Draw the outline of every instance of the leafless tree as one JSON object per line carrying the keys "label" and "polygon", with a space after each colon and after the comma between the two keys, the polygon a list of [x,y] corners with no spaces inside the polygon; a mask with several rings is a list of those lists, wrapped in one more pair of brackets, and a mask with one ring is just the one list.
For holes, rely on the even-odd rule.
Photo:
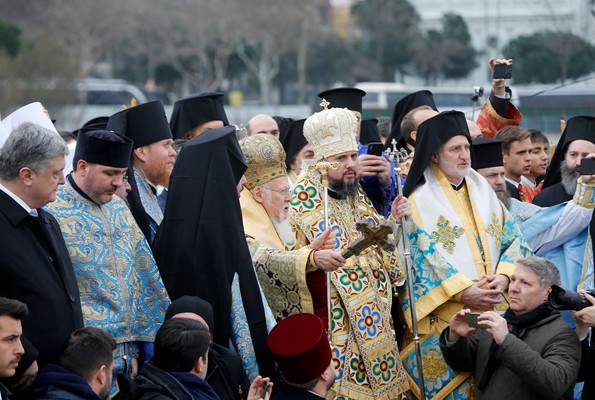
{"label": "leafless tree", "polygon": [[257,78],[260,88],[260,104],[267,104],[271,103],[271,82],[279,71],[281,58],[291,51],[297,51],[301,56],[300,62],[303,75],[305,68],[305,50],[311,37],[309,31],[313,25],[311,21],[313,17],[312,7],[317,1],[306,0],[297,2],[268,0],[246,0],[238,3],[241,17],[235,27],[238,38],[235,49],[249,71]]}

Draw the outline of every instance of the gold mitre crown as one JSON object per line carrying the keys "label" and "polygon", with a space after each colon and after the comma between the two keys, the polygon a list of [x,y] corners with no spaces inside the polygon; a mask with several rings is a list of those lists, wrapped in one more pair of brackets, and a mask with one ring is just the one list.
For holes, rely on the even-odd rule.
{"label": "gold mitre crown", "polygon": [[286,154],[279,140],[270,134],[256,134],[245,138],[240,143],[248,167],[245,174],[247,180],[245,187],[250,190],[257,186],[262,185],[272,180],[280,177],[287,176],[285,161]]}
{"label": "gold mitre crown", "polygon": [[357,129],[358,125],[356,116],[353,112],[345,108],[332,108],[320,111],[307,118],[304,124],[303,132],[308,142],[313,148],[316,160],[321,160],[335,155],[347,152],[358,151],[357,137]]}

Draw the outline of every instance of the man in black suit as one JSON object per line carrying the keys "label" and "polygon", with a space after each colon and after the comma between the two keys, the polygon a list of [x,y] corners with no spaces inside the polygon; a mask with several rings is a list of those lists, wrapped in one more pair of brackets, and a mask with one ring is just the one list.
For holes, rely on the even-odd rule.
{"label": "man in black suit", "polygon": [[41,208],[55,199],[58,186],[64,182],[65,155],[69,153],[67,146],[58,134],[33,123],[23,123],[13,131],[0,151],[0,244],[0,296],[16,299],[26,304],[29,311],[28,318],[23,321],[23,341],[25,352],[15,376],[16,387],[24,388],[31,385],[39,368],[51,362],[56,362],[63,344],[74,330],[83,327],[83,323],[78,289],[69,256],[57,222],[51,215]]}
{"label": "man in black suit", "polygon": [[277,394],[273,396],[274,400],[310,399],[314,400],[324,398],[335,381],[336,375],[331,353],[331,349],[322,319],[313,314],[301,313],[292,315],[280,321],[272,330],[267,339],[267,344],[285,379],[285,384]]}

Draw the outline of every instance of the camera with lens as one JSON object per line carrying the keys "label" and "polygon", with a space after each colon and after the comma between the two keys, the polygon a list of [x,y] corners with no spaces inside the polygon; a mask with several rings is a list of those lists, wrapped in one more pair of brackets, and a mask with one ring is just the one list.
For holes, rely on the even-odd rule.
{"label": "camera with lens", "polygon": [[471,100],[474,102],[478,102],[481,97],[483,96],[484,92],[484,88],[480,86],[474,86],[473,88],[473,92],[471,96]]}
{"label": "camera with lens", "polygon": [[[571,310],[578,311],[592,305],[585,297],[578,293],[555,285],[551,285],[552,290],[548,297],[549,305],[553,308],[559,310]],[[588,295],[595,296],[595,291],[587,291]]]}

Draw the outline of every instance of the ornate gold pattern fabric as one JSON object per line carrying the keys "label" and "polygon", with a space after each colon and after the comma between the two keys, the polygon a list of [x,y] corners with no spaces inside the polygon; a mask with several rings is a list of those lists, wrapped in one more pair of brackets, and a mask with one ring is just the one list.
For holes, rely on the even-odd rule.
{"label": "ornate gold pattern fabric", "polygon": [[241,192],[240,201],[245,232],[255,270],[264,294],[276,320],[301,312],[313,312],[312,298],[308,289],[306,281],[306,270],[311,249],[304,248],[289,252],[281,241],[271,220],[263,206],[255,201],[250,191],[245,190]]}
{"label": "ornate gold pattern fabric", "polygon": [[355,114],[351,111],[345,108],[331,108],[333,109],[324,110],[314,114],[307,119],[304,124],[304,135],[313,148],[315,155],[315,159],[320,160],[342,153],[354,151],[358,152],[357,133],[358,123]]}
{"label": "ornate gold pattern fabric", "polygon": [[[363,251],[361,255],[349,258],[344,267],[330,273],[331,337],[333,360],[337,375],[331,394],[339,398],[362,399],[394,399],[409,388],[399,355],[391,318],[391,284],[404,279],[396,253],[381,250],[375,245]],[[321,190],[320,173],[315,171],[315,166],[308,166],[306,172],[301,175],[294,188],[294,197],[291,203],[290,215],[297,229],[298,243],[310,242],[324,230],[323,205]],[[329,198],[329,223],[336,240],[335,249],[344,249],[349,241],[359,238],[361,232],[357,231],[355,221],[360,218],[378,222],[380,218],[361,189],[355,199],[340,200]]]}
{"label": "ornate gold pattern fabric", "polygon": [[278,251],[266,246],[260,241],[247,237],[247,241],[254,265],[255,271],[266,299],[277,321],[290,315],[303,312],[313,313],[312,298],[308,289],[306,279],[306,269],[308,258],[311,250],[307,248],[291,251]]}
{"label": "ornate gold pattern fabric", "polygon": [[240,144],[248,167],[245,173],[246,181],[245,188],[252,189],[279,177],[287,176],[285,161],[286,154],[279,140],[273,136],[268,134],[258,134],[246,137]]}
{"label": "ornate gold pattern fabric", "polygon": [[[463,307],[459,297],[461,292],[483,276],[497,273],[509,276],[514,269],[514,260],[532,254],[512,217],[497,199],[492,189],[476,172],[472,171],[465,177],[465,183],[458,191],[454,190],[440,171],[431,164],[424,173],[425,183],[415,189],[409,197],[412,207],[413,218],[407,232],[412,248],[411,260],[415,269],[413,294],[421,338],[421,353],[424,365],[425,392],[428,399],[469,399],[472,388],[468,373],[460,373],[449,368],[440,356],[439,336],[453,315]],[[410,338],[405,340],[405,346],[401,354],[403,364],[407,371],[412,393],[419,399],[420,392],[414,348]],[[403,289],[401,303],[407,324],[411,328],[409,295]]]}

